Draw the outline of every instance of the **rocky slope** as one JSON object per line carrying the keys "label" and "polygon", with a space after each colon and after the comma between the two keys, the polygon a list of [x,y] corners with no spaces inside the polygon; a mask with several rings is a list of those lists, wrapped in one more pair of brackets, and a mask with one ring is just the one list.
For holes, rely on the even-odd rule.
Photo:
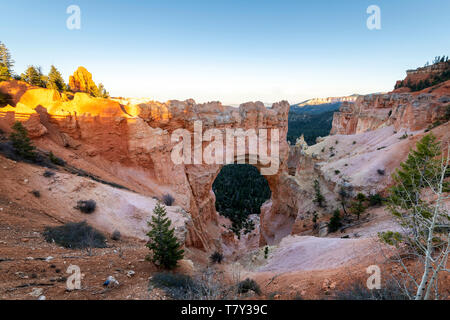
{"label": "rocky slope", "polygon": [[443,61],[415,69],[407,70],[406,72],[407,76],[404,80],[400,80],[396,82],[395,88],[394,92],[407,92],[411,91],[411,88],[422,88],[429,87],[438,82],[442,82],[443,78],[448,80],[450,71],[450,61]]}
{"label": "rocky slope", "polygon": [[444,115],[450,102],[450,81],[446,81],[433,87],[427,88],[421,91],[410,93],[403,93],[393,92],[385,94],[375,94],[358,97],[354,103],[344,102],[338,112],[334,114],[331,134],[342,134],[346,135],[364,132],[387,126],[393,125],[396,131],[403,129],[414,131],[425,129],[430,125],[441,119]]}
{"label": "rocky slope", "polygon": [[[116,230],[125,236],[143,240],[147,239],[146,234],[148,230],[147,221],[151,220],[152,212],[157,200],[128,190],[121,189],[64,171],[50,170],[11,160],[0,156],[0,189],[25,206],[44,211],[49,216],[61,222],[81,221],[85,220],[94,227],[110,235]],[[169,206],[167,210],[168,216],[172,221],[177,236],[183,244],[187,239],[189,226],[193,224],[190,215],[179,206]],[[75,208],[78,201],[91,199],[96,202],[95,214],[84,214]],[[33,191],[39,191],[39,197],[33,196]],[[52,175],[43,174],[50,171]]]}
{"label": "rocky slope", "polygon": [[[318,143],[311,146],[305,145],[300,139],[290,150],[288,165],[290,176],[285,179],[284,187],[285,201],[296,214],[292,216],[292,225],[280,234],[327,235],[326,225],[334,209],[341,207],[337,197],[341,186],[351,187],[353,197],[360,191],[367,195],[378,193],[384,194],[386,189],[392,184],[391,176],[394,171],[407,156],[418,140],[430,130],[441,141],[444,150],[450,140],[450,125],[448,121],[450,98],[450,80],[421,91],[412,93],[402,93],[396,92],[360,96],[353,102],[343,102],[339,111],[334,114],[331,136],[319,139]],[[313,201],[315,196],[313,188],[314,180],[318,181],[327,204],[326,208],[319,207]],[[382,223],[379,230],[392,228],[394,223]],[[317,229],[313,230],[313,214],[317,215]],[[367,214],[371,216],[371,208]],[[266,224],[260,224],[263,229]],[[375,210],[374,217],[378,215]],[[271,221],[276,222],[275,217]]]}

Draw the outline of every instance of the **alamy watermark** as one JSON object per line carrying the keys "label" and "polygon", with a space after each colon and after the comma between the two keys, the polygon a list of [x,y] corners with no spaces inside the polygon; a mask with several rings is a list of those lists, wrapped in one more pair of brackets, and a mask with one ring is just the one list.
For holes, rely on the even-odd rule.
{"label": "alamy watermark", "polygon": [[371,274],[367,280],[366,285],[369,290],[377,289],[381,289],[381,271],[379,266],[375,265],[370,265],[372,266],[367,267],[366,272],[369,274]]}
{"label": "alamy watermark", "polygon": [[79,6],[77,5],[71,5],[66,9],[66,13],[70,15],[67,19],[66,21],[66,25],[69,30],[80,30],[81,28],[81,10]]}
{"label": "alamy watermark", "polygon": [[369,30],[380,30],[381,28],[381,10],[379,6],[375,5],[371,5],[367,8],[366,13],[370,15],[367,19],[366,25]]}
{"label": "alamy watermark", "polygon": [[235,163],[240,164],[246,163],[259,166],[262,175],[273,175],[277,173],[280,165],[279,148],[280,150],[280,136],[279,129],[251,129],[245,130],[241,128],[229,128],[223,129],[211,128],[204,131],[202,121],[194,121],[194,131],[192,132],[186,129],[178,129],[173,132],[171,136],[171,141],[174,145],[171,154],[171,159],[174,164],[192,164],[196,165],[205,164],[209,165],[218,164],[222,165]]}
{"label": "alamy watermark", "polygon": [[75,265],[70,265],[67,270],[66,273],[70,274],[66,281],[66,286],[67,290],[71,291],[74,290],[80,290],[81,288],[81,280],[82,276],[81,271],[79,266]]}

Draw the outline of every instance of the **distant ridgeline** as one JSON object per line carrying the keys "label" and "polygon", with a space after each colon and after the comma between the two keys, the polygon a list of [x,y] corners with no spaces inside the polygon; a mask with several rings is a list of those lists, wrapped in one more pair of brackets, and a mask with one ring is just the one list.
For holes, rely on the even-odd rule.
{"label": "distant ridgeline", "polygon": [[343,102],[335,102],[331,103],[312,105],[306,105],[302,106],[296,105],[291,106],[288,119],[288,127],[287,140],[293,145],[299,137],[303,134],[306,142],[310,145],[316,144],[316,138],[319,137],[328,136],[332,126],[333,114],[338,110],[342,103]]}

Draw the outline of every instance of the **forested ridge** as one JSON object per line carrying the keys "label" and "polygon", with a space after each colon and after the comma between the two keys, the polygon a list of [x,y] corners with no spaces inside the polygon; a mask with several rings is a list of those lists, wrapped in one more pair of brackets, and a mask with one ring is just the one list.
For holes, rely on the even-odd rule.
{"label": "forested ridge", "polygon": [[338,103],[334,103],[319,105],[299,107],[297,106],[291,106],[288,119],[288,130],[287,139],[291,144],[295,144],[296,139],[300,137],[303,133],[306,142],[310,145],[316,144],[316,138],[321,137],[328,136],[332,126],[333,113],[337,111],[342,103]]}

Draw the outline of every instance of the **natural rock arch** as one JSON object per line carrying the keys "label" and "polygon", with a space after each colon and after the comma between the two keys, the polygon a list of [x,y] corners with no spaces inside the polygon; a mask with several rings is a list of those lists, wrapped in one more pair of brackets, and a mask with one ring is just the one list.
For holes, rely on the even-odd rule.
{"label": "natural rock arch", "polygon": [[[84,93],[76,93],[72,100],[65,99],[55,90],[31,87],[21,82],[7,82],[0,84],[0,91],[11,96],[11,105],[3,108],[4,114],[29,112],[31,117],[27,124],[30,130],[35,126],[43,126],[47,130],[34,130],[41,133],[36,138],[49,139],[61,147],[70,148],[75,155],[117,182],[144,194],[161,196],[165,192],[171,192],[176,199],[176,204],[182,207],[191,217],[186,245],[206,249],[211,249],[220,245],[212,184],[223,165],[194,164],[176,164],[171,161],[171,154],[175,145],[171,140],[172,133],[179,128],[193,132],[195,121],[201,121],[204,130],[214,128],[224,132],[228,129],[279,130],[279,169],[274,175],[266,176],[272,193],[272,208],[261,217],[262,234],[261,244],[273,241],[273,235],[280,224],[289,223],[288,216],[296,214],[294,205],[289,204],[282,192],[287,174],[287,160],[289,147],[286,140],[288,121],[289,103],[285,101],[273,104],[271,108],[266,108],[262,102],[252,102],[243,104],[238,108],[223,105],[219,102],[196,104],[194,100],[159,102],[128,99],[104,99],[91,97]],[[15,116],[2,118],[0,114],[0,128],[8,130]],[[243,156],[248,160],[255,159],[258,155],[247,151]],[[257,162],[256,167],[263,168],[262,164]],[[277,224],[272,224],[270,220],[277,220]]]}

